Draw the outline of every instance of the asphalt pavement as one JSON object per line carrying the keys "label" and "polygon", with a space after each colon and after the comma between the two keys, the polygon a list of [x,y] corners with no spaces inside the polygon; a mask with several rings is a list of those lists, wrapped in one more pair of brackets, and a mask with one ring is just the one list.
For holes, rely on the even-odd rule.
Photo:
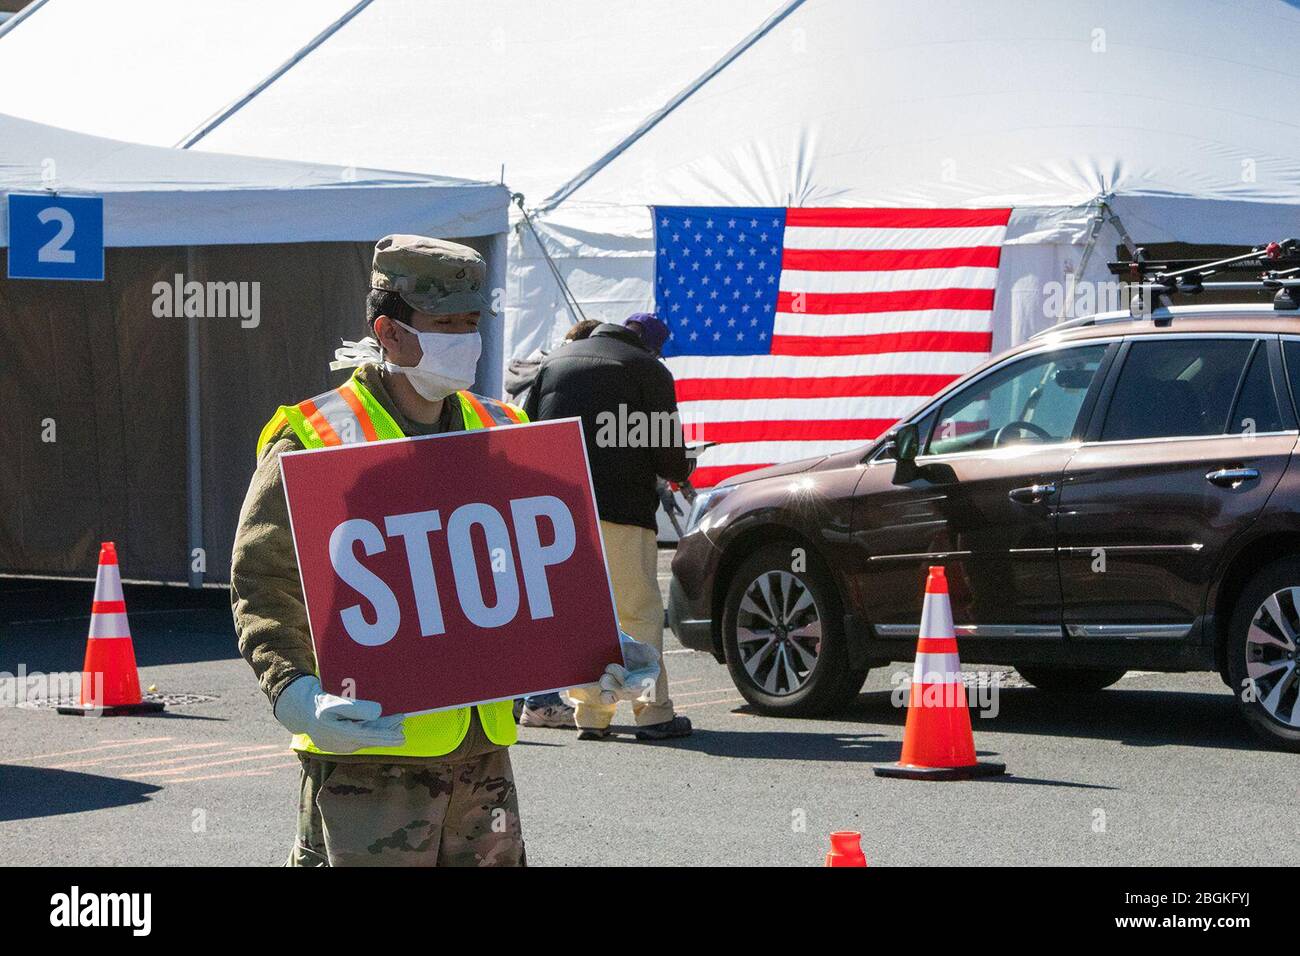
{"label": "asphalt pavement", "polygon": [[[831,830],[858,829],[871,864],[1300,865],[1300,822],[1293,811],[1300,791],[1300,756],[1270,750],[1247,731],[1217,675],[1134,673],[1097,695],[1058,697],[1026,686],[1006,667],[996,716],[973,719],[980,756],[1006,762],[1008,775],[982,781],[942,783],[876,778],[871,767],[898,759],[905,712],[892,704],[893,676],[904,664],[873,672],[857,702],[834,716],[813,720],[772,719],[752,714],[713,657],[683,649],[668,633],[666,659],[674,701],[698,728],[687,740],[637,743],[628,728],[612,741],[579,742],[572,731],[525,729],[512,753],[531,864],[819,865]],[[235,645],[225,593],[127,586],[127,601],[143,683],[170,701],[160,716],[87,719],[58,715],[40,700],[0,708],[0,862],[11,865],[279,865],[292,840],[298,765]],[[80,670],[92,584],[0,580],[0,670],[9,674]]]}

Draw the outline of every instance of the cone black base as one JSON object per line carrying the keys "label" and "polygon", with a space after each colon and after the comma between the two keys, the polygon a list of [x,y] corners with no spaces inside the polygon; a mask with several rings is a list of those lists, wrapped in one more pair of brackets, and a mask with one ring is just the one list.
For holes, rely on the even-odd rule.
{"label": "cone black base", "polygon": [[1005,764],[993,762],[982,762],[961,767],[933,767],[907,766],[895,764],[877,766],[873,768],[875,775],[883,777],[945,781],[950,780],[964,780],[999,775],[1005,773]]}
{"label": "cone black base", "polygon": [[162,712],[164,708],[164,703],[157,701],[144,701],[138,704],[119,705],[100,707],[79,704],[58,706],[56,710],[58,714],[84,716],[88,715],[109,716],[123,716]]}

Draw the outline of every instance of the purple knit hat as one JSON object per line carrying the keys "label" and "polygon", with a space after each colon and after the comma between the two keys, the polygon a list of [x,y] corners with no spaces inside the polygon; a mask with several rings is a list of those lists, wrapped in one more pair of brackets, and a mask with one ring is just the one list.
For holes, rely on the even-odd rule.
{"label": "purple knit hat", "polygon": [[637,313],[630,316],[623,321],[623,326],[635,332],[640,338],[645,346],[656,354],[660,353],[670,334],[668,326],[653,313]]}

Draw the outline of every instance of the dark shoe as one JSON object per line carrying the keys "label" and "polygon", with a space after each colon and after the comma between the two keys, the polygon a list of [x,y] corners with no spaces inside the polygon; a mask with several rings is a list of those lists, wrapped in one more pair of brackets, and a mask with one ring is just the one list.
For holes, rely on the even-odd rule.
{"label": "dark shoe", "polygon": [[662,740],[686,737],[692,733],[692,726],[690,721],[687,717],[679,715],[666,722],[637,728],[636,734],[637,740]]}
{"label": "dark shoe", "polygon": [[611,737],[613,732],[608,728],[581,728],[577,740],[584,741],[604,740]]}
{"label": "dark shoe", "polygon": [[518,722],[522,727],[534,727],[572,729],[576,726],[574,717],[575,709],[561,701],[543,706],[529,706],[526,702],[523,708],[521,717]]}

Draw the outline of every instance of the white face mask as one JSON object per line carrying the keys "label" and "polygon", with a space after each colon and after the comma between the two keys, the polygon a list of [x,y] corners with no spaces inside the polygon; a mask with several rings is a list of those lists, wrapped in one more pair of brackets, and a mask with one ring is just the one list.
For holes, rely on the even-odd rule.
{"label": "white face mask", "polygon": [[417,366],[399,366],[387,361],[383,364],[390,373],[405,375],[419,395],[429,401],[436,401],[460,390],[467,389],[473,384],[477,362],[481,353],[482,341],[477,331],[468,333],[450,333],[422,332],[394,319],[393,322],[416,336],[423,353]]}

